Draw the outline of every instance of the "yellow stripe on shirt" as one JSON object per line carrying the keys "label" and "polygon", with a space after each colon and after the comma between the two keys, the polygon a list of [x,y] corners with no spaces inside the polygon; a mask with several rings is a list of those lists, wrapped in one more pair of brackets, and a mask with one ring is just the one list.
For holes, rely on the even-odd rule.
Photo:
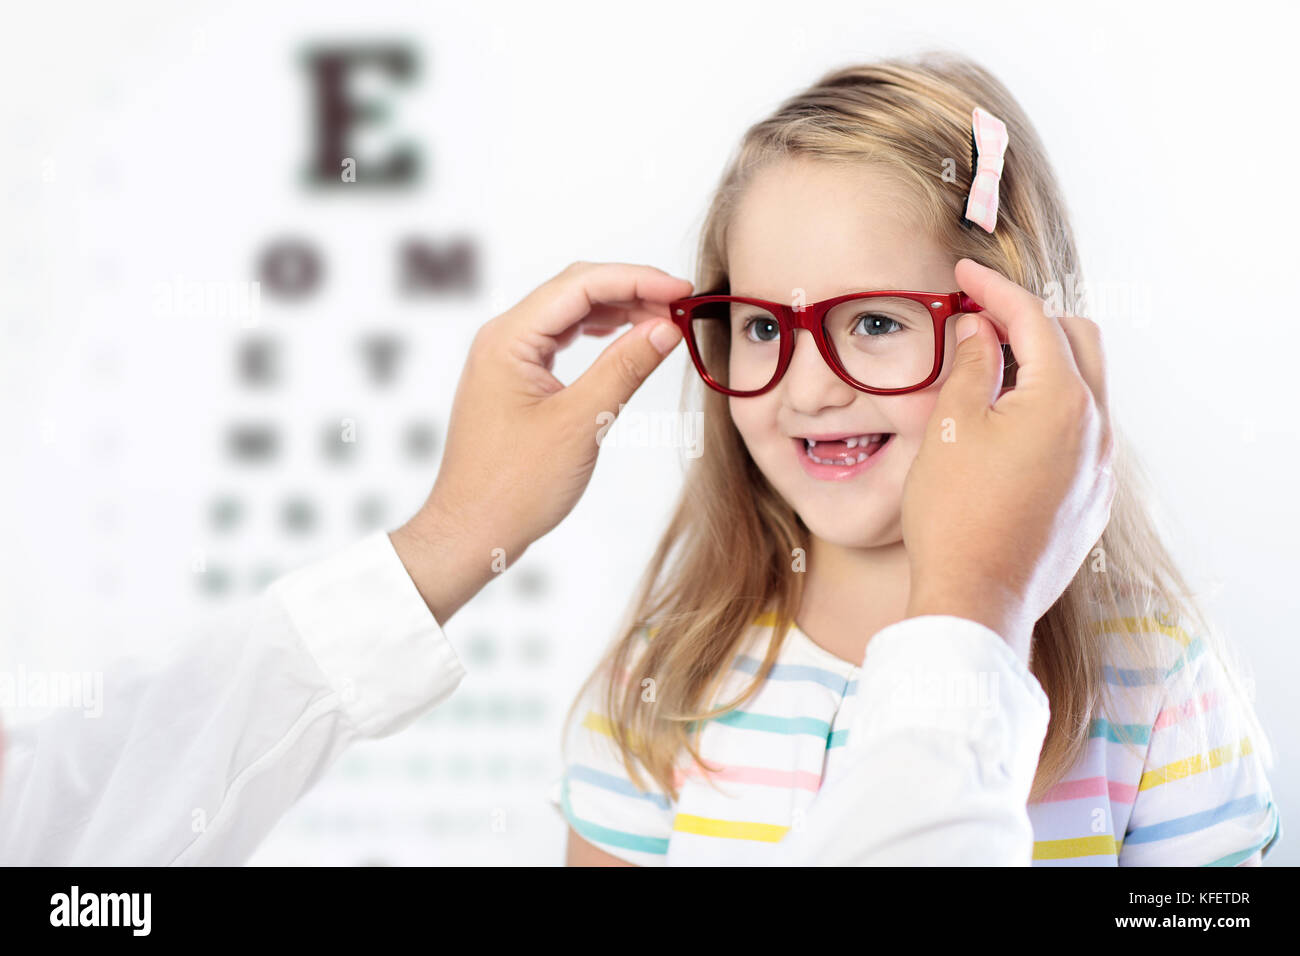
{"label": "yellow stripe on shirt", "polygon": [[777,843],[792,829],[786,826],[749,822],[717,819],[679,813],[675,817],[673,827],[674,831],[721,838]]}
{"label": "yellow stripe on shirt", "polygon": [[1176,640],[1185,647],[1190,645],[1191,639],[1185,630],[1175,625],[1169,625],[1150,617],[1122,617],[1120,618],[1108,618],[1095,622],[1094,628],[1097,633],[1117,632],[1121,631],[1131,634],[1140,634],[1154,632],[1162,633]]}
{"label": "yellow stripe on shirt", "polygon": [[1172,781],[1189,777],[1223,765],[1239,757],[1245,757],[1254,751],[1249,737],[1245,737],[1237,744],[1228,744],[1212,750],[1208,754],[1199,754],[1143,773],[1138,789],[1142,791]]}
{"label": "yellow stripe on shirt", "polygon": [[[609,738],[613,739],[613,724],[608,717],[593,711],[588,711],[581,723],[581,727]],[[640,736],[630,732],[627,736],[629,744],[635,749],[641,749]]]}
{"label": "yellow stripe on shirt", "polygon": [[609,737],[613,737],[612,725],[608,718],[595,712],[589,711],[584,718],[581,725],[585,728]]}
{"label": "yellow stripe on shirt", "polygon": [[1035,841],[1033,851],[1033,860],[1054,860],[1101,855],[1119,855],[1119,845],[1112,834],[1105,834],[1079,838]]}

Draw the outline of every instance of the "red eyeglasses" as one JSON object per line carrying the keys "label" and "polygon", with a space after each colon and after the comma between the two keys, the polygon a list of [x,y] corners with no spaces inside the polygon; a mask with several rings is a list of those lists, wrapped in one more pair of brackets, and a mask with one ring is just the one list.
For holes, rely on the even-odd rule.
{"label": "red eyeglasses", "polygon": [[963,292],[935,293],[905,291],[878,291],[843,295],[808,305],[788,305],[754,298],[725,295],[701,295],[669,302],[670,317],[681,329],[696,368],[708,386],[727,395],[742,397],[761,395],[774,387],[788,369],[798,329],[810,331],[824,360],[844,382],[861,391],[883,395],[902,394],[925,388],[935,381],[943,368],[946,320],[955,314],[980,312],[983,308]]}

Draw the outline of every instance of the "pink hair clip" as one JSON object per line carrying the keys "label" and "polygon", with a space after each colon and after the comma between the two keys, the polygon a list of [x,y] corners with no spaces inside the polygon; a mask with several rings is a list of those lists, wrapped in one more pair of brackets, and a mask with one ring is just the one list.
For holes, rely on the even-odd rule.
{"label": "pink hair clip", "polygon": [[990,233],[994,231],[997,216],[1000,180],[1009,139],[1005,123],[984,109],[977,107],[972,111],[972,180],[964,217]]}

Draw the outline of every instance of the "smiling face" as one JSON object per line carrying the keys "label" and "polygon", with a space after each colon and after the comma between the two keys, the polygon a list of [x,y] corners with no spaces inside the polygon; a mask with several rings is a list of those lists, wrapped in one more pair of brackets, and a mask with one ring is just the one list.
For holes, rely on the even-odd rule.
{"label": "smiling face", "polygon": [[[809,331],[798,331],[791,363],[782,380],[765,395],[728,399],[732,418],[757,466],[815,535],[827,542],[854,548],[876,547],[901,542],[901,504],[904,482],[953,358],[956,317],[947,320],[944,366],[937,381],[925,389],[903,395],[879,396],[858,391],[839,378],[824,361]],[[843,167],[804,158],[780,161],[758,172],[746,191],[727,234],[727,255],[731,294],[791,304],[799,288],[807,304],[850,292],[889,289],[930,292],[957,291],[954,270],[957,260],[910,220],[901,186],[872,167]],[[892,433],[879,451],[854,439],[807,450],[803,436],[862,436]],[[817,462],[859,459],[865,449],[874,453],[866,462],[851,467]],[[886,327],[876,318],[874,333]]]}

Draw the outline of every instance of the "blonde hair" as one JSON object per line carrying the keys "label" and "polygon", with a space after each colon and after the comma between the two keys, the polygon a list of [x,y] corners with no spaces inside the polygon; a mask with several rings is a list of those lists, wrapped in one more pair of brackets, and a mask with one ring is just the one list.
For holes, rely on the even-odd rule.
{"label": "blonde hair", "polygon": [[[796,157],[875,168],[894,175],[912,200],[914,214],[955,257],[971,257],[1042,296],[1049,283],[1073,274],[1077,286],[1084,280],[1066,207],[1040,139],[1016,100],[994,76],[971,60],[945,51],[834,69],[748,130],[722,176],[701,229],[695,287],[699,293],[729,291],[726,229],[754,172],[773,162]],[[705,455],[692,462],[673,515],[634,596],[627,622],[578,695],[580,701],[594,680],[602,679],[607,728],[633,782],[645,789],[637,764],[675,800],[674,764],[682,750],[703,765],[697,746],[698,724],[744,704],[762,685],[801,605],[803,575],[790,570],[790,556],[797,547],[809,553],[809,530],[751,460],[729,413],[726,396],[704,388],[689,368],[687,383],[703,394]],[[1104,670],[1117,661],[1173,679],[1189,679],[1193,668],[1179,664],[1201,648],[1218,657],[1241,703],[1245,703],[1237,667],[1165,548],[1148,512],[1150,486],[1123,434],[1116,428],[1116,492],[1110,521],[1098,544],[1105,574],[1084,563],[1060,598],[1035,625],[1031,669],[1050,700],[1050,721],[1031,795],[1037,801],[1081,758],[1095,717],[1116,712]],[[969,185],[971,111],[978,104],[1006,122],[1011,137],[1001,180],[997,227],[992,234],[960,224]],[[773,611],[776,623],[763,666],[736,700],[709,705],[756,618]],[[1243,707],[1268,764],[1268,744],[1248,704]],[[654,705],[643,704],[640,692],[646,678],[654,680]],[[1206,750],[1204,721],[1197,720],[1197,754]],[[940,173],[955,160],[955,180]],[[1121,726],[1121,741],[1138,746]]]}

